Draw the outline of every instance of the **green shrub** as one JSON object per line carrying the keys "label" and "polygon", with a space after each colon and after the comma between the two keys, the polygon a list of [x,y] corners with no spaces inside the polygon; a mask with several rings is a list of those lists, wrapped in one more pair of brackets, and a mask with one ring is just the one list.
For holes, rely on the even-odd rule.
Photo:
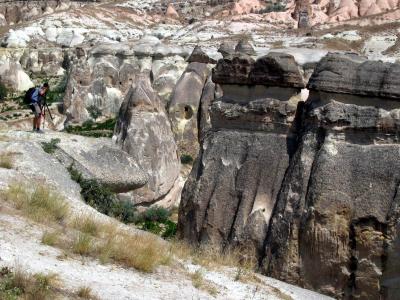
{"label": "green shrub", "polygon": [[169,211],[163,207],[153,206],[144,212],[143,215],[144,221],[150,221],[163,223],[167,221],[170,215]]}
{"label": "green shrub", "polygon": [[135,207],[130,201],[124,200],[118,200],[114,193],[96,180],[83,178],[82,174],[71,165],[68,169],[72,179],[81,185],[81,194],[85,202],[96,209],[100,212],[107,215],[118,219],[122,222],[127,224],[132,223],[136,224],[140,228],[166,238],[170,238],[176,235],[176,223],[172,222],[169,218],[171,214],[167,209],[156,206],[150,208],[142,213],[138,213]]}
{"label": "green shrub", "polygon": [[193,162],[194,161],[192,156],[188,154],[182,154],[180,158],[182,164],[192,164]]}
{"label": "green shrub", "polygon": [[162,234],[162,237],[166,239],[172,238],[176,235],[177,229],[177,224],[171,221],[172,220],[167,220],[165,224],[166,226],[165,230]]}
{"label": "green shrub", "polygon": [[52,154],[55,152],[58,147],[57,146],[58,142],[59,144],[61,140],[58,138],[54,138],[56,139],[51,139],[51,141],[49,142],[41,142],[43,150],[47,153]]}
{"label": "green shrub", "polygon": [[88,107],[87,110],[88,111],[90,116],[95,120],[99,117],[102,116],[102,113],[99,107],[95,105],[92,105]]}
{"label": "green shrub", "polygon": [[125,223],[137,223],[138,216],[137,213],[136,209],[130,201],[124,200],[120,201],[115,201],[112,208],[112,213],[113,217],[114,217]]}
{"label": "green shrub", "polygon": [[83,179],[81,176],[81,180],[78,182],[82,188],[81,193],[86,203],[93,207],[99,211],[107,215],[112,215],[112,208],[116,200],[115,196],[108,188],[101,184],[97,180],[91,179]]}
{"label": "green shrub", "polygon": [[72,179],[78,183],[81,187],[81,194],[86,203],[93,207],[102,213],[119,219],[125,223],[134,223],[136,220],[136,210],[131,202],[127,201],[121,201],[116,198],[115,194],[111,191],[105,186],[94,179],[87,179],[83,178],[81,173],[78,171],[71,165],[68,169]]}
{"label": "green shrub", "polygon": [[4,100],[7,96],[8,95],[8,91],[6,87],[3,83],[0,82],[0,101]]}
{"label": "green shrub", "polygon": [[96,123],[92,120],[90,119],[86,121],[82,124],[82,128],[86,130],[90,130],[94,125]]}

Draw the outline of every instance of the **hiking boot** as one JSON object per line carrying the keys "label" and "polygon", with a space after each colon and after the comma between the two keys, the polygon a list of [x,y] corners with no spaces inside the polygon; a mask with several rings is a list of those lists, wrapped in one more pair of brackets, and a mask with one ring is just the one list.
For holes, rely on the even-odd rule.
{"label": "hiking boot", "polygon": [[44,134],[45,132],[43,130],[39,129],[35,131],[37,132],[36,133]]}

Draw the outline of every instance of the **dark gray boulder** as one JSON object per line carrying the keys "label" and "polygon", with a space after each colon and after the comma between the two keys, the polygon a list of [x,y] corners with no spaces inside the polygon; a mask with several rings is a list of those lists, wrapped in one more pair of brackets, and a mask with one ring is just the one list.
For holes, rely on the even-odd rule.
{"label": "dark gray boulder", "polygon": [[399,80],[400,74],[400,64],[385,63],[377,61],[370,61],[365,58],[357,55],[330,53],[324,57],[318,65],[310,79],[308,85],[308,89],[329,92],[380,97],[396,98],[400,98],[400,84]]}
{"label": "dark gray boulder", "polygon": [[255,85],[273,86],[284,87],[304,88],[305,86],[303,77],[299,67],[294,59],[292,55],[282,53],[272,52],[267,55],[259,58],[255,62],[250,56],[246,55],[235,56],[231,58],[226,58],[219,61],[215,69],[213,69],[213,82],[221,84]]}
{"label": "dark gray boulder", "polygon": [[[390,97],[377,97],[379,90],[370,87],[377,86],[377,82],[373,82],[361,92],[349,89],[342,90],[339,85],[335,93],[326,91],[321,85],[318,90],[312,90],[303,113],[301,141],[286,174],[270,225],[265,250],[264,269],[267,274],[277,278],[304,286],[338,298],[382,299],[392,299],[399,287],[400,269],[395,261],[398,257],[397,251],[399,246],[399,208],[398,191],[400,176],[399,167],[400,135],[399,131],[400,107],[391,93]],[[323,59],[312,77],[318,79],[332,72]],[[396,70],[399,65],[390,65],[380,62],[357,63],[361,70],[366,65],[377,64],[376,72],[383,69]],[[348,58],[354,62],[363,61],[363,58],[353,56]],[[381,77],[372,75],[379,83]],[[393,76],[389,72],[385,78]],[[371,95],[366,97],[359,94]]]}

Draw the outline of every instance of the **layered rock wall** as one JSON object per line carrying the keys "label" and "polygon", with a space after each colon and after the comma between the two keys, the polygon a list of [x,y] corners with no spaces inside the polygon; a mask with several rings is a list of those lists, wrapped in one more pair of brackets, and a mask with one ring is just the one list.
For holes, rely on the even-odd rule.
{"label": "layered rock wall", "polygon": [[[293,123],[300,91],[304,85],[300,71],[293,58],[284,54],[272,53],[255,61],[247,55],[221,60],[213,72],[213,82],[222,86],[223,96],[214,100],[210,108],[211,128],[203,137],[199,157],[186,184],[182,197],[180,211],[179,234],[194,243],[211,243],[224,248],[234,245],[250,246],[253,251],[262,252],[269,221],[283,177],[288,166],[295,139],[293,133]],[[288,78],[281,84],[277,77]]]}
{"label": "layered rock wall", "polygon": [[369,61],[361,57],[350,55],[328,54],[317,66],[308,84],[310,95],[305,103],[299,102],[297,94],[302,86],[301,75],[291,57],[281,54],[271,54],[256,61],[243,57],[220,60],[214,71],[212,79],[224,89],[224,97],[212,101],[211,112],[212,126],[201,144],[200,156],[184,189],[180,208],[179,235],[195,244],[210,243],[222,248],[232,245],[253,245],[264,272],[273,277],[310,288],[338,298],[377,299],[397,299],[400,286],[399,247],[399,219],[400,147],[399,143],[400,101],[400,80],[398,74],[400,65]]}

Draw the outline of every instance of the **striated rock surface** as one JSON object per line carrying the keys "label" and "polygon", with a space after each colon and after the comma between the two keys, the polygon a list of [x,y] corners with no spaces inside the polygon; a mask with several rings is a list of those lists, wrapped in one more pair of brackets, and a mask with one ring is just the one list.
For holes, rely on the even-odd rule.
{"label": "striated rock surface", "polygon": [[[211,130],[202,135],[202,139],[199,157],[184,188],[182,196],[178,229],[180,236],[193,243],[210,243],[223,248],[235,245],[247,247],[259,254],[263,251],[263,245],[266,235],[269,221],[283,177],[288,166],[293,146],[293,123],[300,92],[300,88],[294,88],[288,93],[280,93],[279,87],[271,86],[274,82],[264,81],[265,85],[260,85],[257,79],[253,80],[247,77],[250,72],[244,72],[246,76],[235,75],[230,68],[224,68],[225,65],[234,64],[237,70],[252,69],[261,61],[265,61],[265,57],[255,62],[251,59],[235,58],[220,60],[213,73],[214,82],[220,83],[224,95],[213,101],[210,110]],[[242,77],[247,85],[240,85]],[[241,60],[244,65],[238,65]]]}
{"label": "striated rock surface", "polygon": [[171,189],[174,185],[178,177],[180,165],[177,154],[177,148],[167,115],[161,101],[152,88],[147,74],[138,77],[135,85],[131,87],[121,106],[115,131],[114,138],[116,142],[122,149],[130,154],[138,164],[141,169],[147,173],[148,181],[145,186],[126,195],[136,204],[141,204],[146,205],[162,199]]}
{"label": "striated rock surface", "polygon": [[370,61],[365,58],[355,55],[345,55],[329,54],[323,58],[312,75],[308,84],[308,88],[322,91],[329,92],[377,97],[400,98],[400,64],[383,63],[376,61]]}
{"label": "striated rock surface", "polygon": [[[276,277],[312,288],[339,298],[377,299],[381,297],[391,299],[400,285],[400,269],[394,270],[386,261],[397,256],[392,251],[398,247],[398,192],[400,175],[399,169],[399,105],[394,95],[394,89],[390,89],[385,93],[379,88],[381,83],[396,74],[399,65],[379,62],[367,62],[361,58],[330,54],[318,65],[309,83],[311,91],[304,110],[303,131],[300,137],[301,141],[287,173],[270,227],[270,234],[266,242],[266,257],[264,264],[266,272]],[[348,78],[360,78],[368,66],[376,66],[368,72],[369,85],[355,86],[356,81],[350,81],[354,86],[346,85],[336,77],[334,66],[344,62],[350,67],[342,74]],[[329,85],[326,74],[333,76]],[[389,80],[392,86],[396,86],[396,80]],[[336,93],[332,88],[336,78]],[[388,96],[376,98],[377,94]]]}
{"label": "striated rock surface", "polygon": [[[253,85],[249,75],[258,63],[244,57],[242,69],[239,58],[234,58],[235,69],[222,68],[220,64],[230,65],[222,59],[215,69],[214,74],[224,93],[223,97],[213,100],[211,107],[211,130],[204,135],[199,157],[183,191],[178,229],[181,237],[195,244],[210,243],[222,248],[237,246],[254,249],[265,273],[278,279],[297,284],[338,298],[377,299],[397,299],[400,285],[399,251],[400,239],[400,204],[398,194],[400,178],[400,105],[397,86],[400,81],[395,79],[399,65],[367,61],[363,58],[352,55],[329,54],[317,66],[308,85],[310,92],[308,100],[300,103],[294,94],[296,83],[290,82],[291,88],[271,87],[273,79],[264,86]],[[267,79],[269,64],[265,64],[265,75],[259,74]],[[338,65],[346,66],[345,71],[338,73]]]}

